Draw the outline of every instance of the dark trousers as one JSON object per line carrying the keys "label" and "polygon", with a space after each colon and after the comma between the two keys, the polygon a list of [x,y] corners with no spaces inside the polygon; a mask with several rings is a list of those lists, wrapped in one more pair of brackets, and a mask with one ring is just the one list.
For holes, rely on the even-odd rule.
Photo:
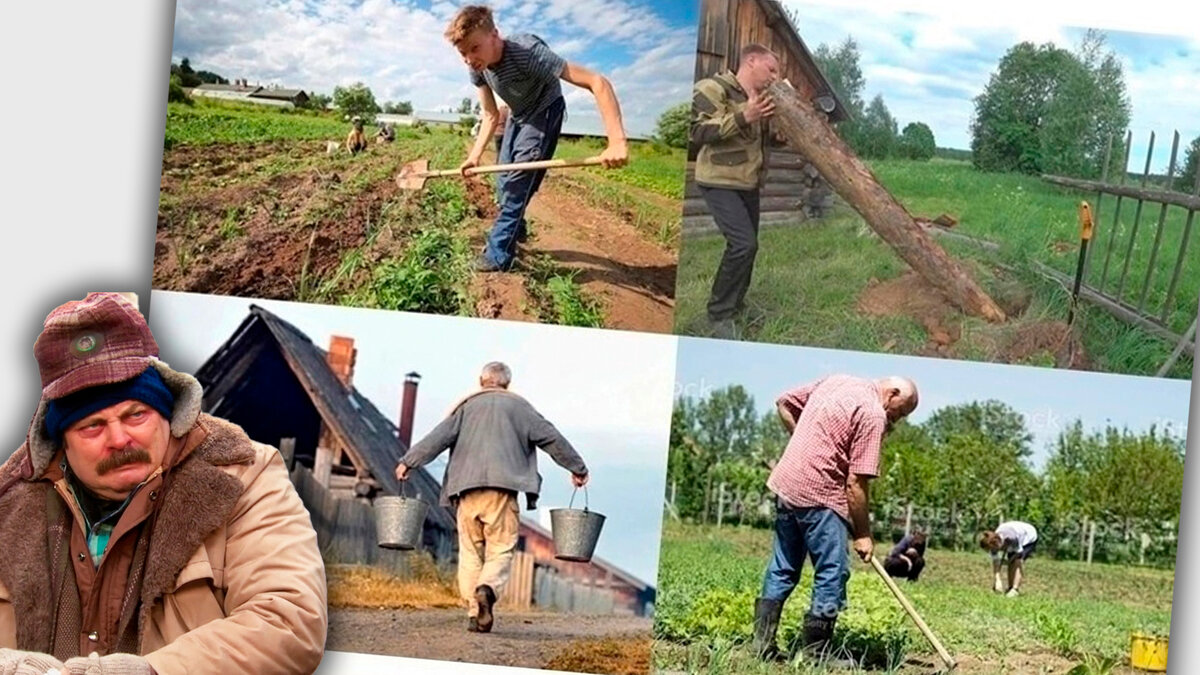
{"label": "dark trousers", "polygon": [[700,186],[701,193],[718,227],[727,242],[714,279],[707,311],[710,320],[717,321],[731,318],[741,307],[750,284],[758,246],[759,214],[759,190],[738,190]]}
{"label": "dark trousers", "polygon": [[[519,238],[526,230],[525,211],[528,204],[541,185],[546,170],[530,171],[510,171],[499,174],[497,181],[500,210],[489,235],[485,255],[493,263],[502,269],[509,269],[513,263]],[[507,121],[498,163],[504,164],[551,159],[555,151],[565,113],[565,101],[560,97],[544,110],[518,123],[511,117]]]}

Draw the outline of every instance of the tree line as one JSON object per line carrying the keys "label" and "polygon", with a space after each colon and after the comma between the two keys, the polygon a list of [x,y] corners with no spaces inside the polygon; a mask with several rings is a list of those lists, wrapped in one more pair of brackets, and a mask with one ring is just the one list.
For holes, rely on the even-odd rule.
{"label": "tree line", "polygon": [[[1111,426],[1099,431],[1085,429],[1079,420],[1062,424],[1040,472],[1031,465],[1033,437],[1026,417],[1002,401],[986,400],[941,407],[920,424],[901,422],[884,438],[879,476],[871,484],[872,516],[876,538],[885,542],[899,538],[905,523],[928,532],[935,547],[973,549],[975,534],[1004,520],[1026,520],[1041,531],[1040,550],[1049,557],[1074,559],[1080,557],[1092,536],[1095,561],[1173,565],[1183,477],[1184,438],[1156,426],[1142,432]],[[672,417],[666,500],[678,518],[713,523],[719,510],[723,521],[767,528],[773,522],[772,498],[765,485],[774,462],[781,456],[789,438],[773,409],[763,414],[746,389],[736,384],[699,397],[678,397]]]}

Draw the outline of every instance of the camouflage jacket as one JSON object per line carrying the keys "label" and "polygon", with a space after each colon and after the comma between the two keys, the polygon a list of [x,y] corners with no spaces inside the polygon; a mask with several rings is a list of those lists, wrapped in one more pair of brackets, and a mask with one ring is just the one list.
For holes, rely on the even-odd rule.
{"label": "camouflage jacket", "polygon": [[695,168],[695,180],[701,186],[747,190],[756,189],[764,182],[766,171],[766,157],[771,136],[766,120],[748,124],[743,113],[749,98],[732,72],[726,71],[694,84],[693,117],[690,133],[690,141],[699,148]]}

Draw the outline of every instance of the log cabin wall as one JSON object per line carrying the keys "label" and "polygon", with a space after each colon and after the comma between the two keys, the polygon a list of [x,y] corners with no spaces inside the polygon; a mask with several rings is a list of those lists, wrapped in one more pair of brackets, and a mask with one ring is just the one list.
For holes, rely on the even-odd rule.
{"label": "log cabin wall", "polygon": [[[737,70],[739,52],[746,44],[762,43],[780,56],[781,75],[810,100],[833,93],[803,41],[796,33],[776,0],[702,0],[695,75],[697,81],[725,70]],[[795,224],[828,215],[835,202],[834,192],[816,170],[799,154],[786,148],[771,151],[765,185],[761,193],[761,224]],[[694,161],[697,149],[690,148],[683,211],[683,231],[686,236],[716,232],[717,228],[694,180]],[[830,117],[834,123],[846,118],[839,103]]]}

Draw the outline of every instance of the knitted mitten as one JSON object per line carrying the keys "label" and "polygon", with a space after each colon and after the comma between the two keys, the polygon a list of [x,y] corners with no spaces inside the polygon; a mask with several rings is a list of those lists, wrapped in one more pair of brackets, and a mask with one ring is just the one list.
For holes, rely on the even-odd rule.
{"label": "knitted mitten", "polygon": [[65,665],[52,656],[36,652],[22,651],[4,648],[0,648],[0,675],[46,675],[50,673],[60,673]]}
{"label": "knitted mitten", "polygon": [[154,675],[154,671],[148,662],[142,657],[137,655],[120,653],[100,657],[94,652],[87,657],[75,657],[67,660],[64,665],[64,675]]}

